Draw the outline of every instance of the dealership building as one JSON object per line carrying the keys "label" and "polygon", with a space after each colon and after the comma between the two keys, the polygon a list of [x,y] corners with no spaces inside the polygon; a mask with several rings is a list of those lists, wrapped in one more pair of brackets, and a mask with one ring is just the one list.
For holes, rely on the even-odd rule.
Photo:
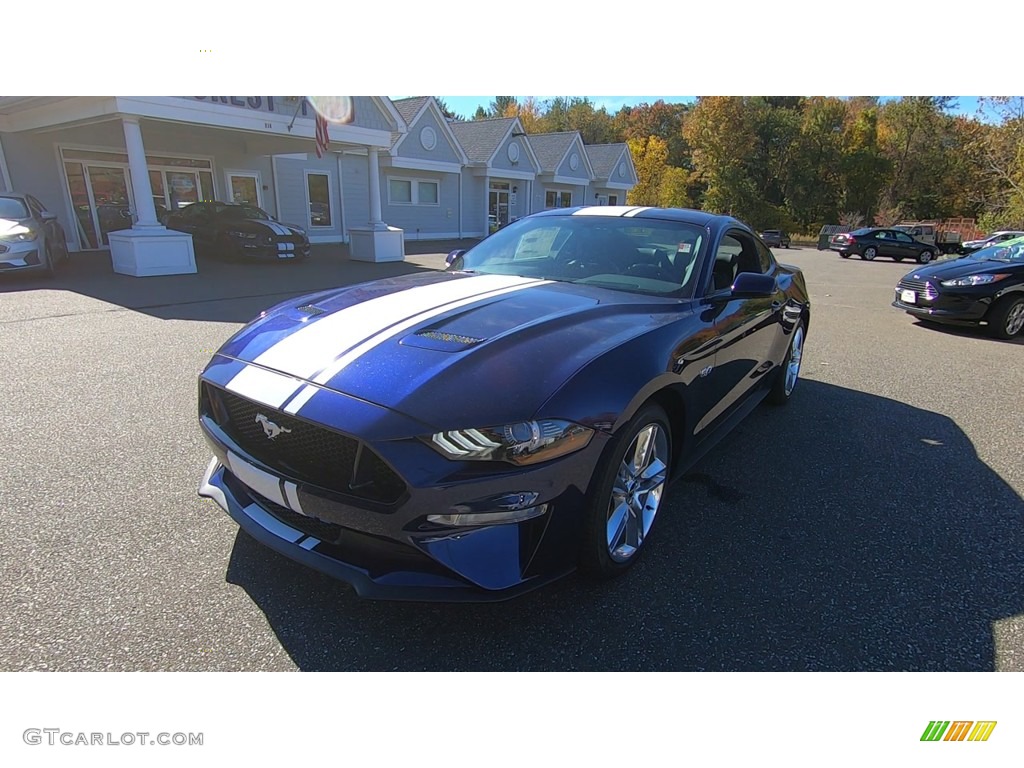
{"label": "dealership building", "polygon": [[527,135],[516,117],[466,122],[446,120],[435,98],[351,97],[345,123],[328,123],[329,142],[317,151],[317,114],[305,97],[0,97],[0,188],[32,194],[59,218],[72,251],[110,249],[116,271],[140,275],[196,271],[191,236],[164,228],[161,214],[204,199],[255,204],[282,222],[303,226],[313,243],[347,243],[353,259],[382,262],[404,258],[404,241],[482,237],[495,228],[540,209],[588,204],[623,204],[627,193],[638,181],[627,144],[585,145],[578,132]]}

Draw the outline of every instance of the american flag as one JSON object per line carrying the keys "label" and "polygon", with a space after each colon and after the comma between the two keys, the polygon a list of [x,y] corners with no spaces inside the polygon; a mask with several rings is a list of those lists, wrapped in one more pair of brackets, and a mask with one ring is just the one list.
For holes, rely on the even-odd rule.
{"label": "american flag", "polygon": [[328,131],[328,124],[325,118],[317,112],[316,119],[316,154],[318,158],[322,158],[325,152],[329,149],[330,139]]}

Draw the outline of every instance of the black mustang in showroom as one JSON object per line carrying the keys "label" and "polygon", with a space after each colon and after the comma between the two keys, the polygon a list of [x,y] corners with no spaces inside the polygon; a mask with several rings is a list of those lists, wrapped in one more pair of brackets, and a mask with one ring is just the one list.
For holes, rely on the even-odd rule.
{"label": "black mustang in showroom", "polygon": [[214,455],[199,488],[260,542],[300,562],[349,582],[361,596],[399,599],[480,600],[509,598],[575,570],[607,578],[629,569],[648,544],[669,485],[762,400],[786,404],[797,384],[811,308],[802,272],[780,264],[753,231],[733,218],[689,210],[607,206],[548,210],[511,223],[467,251],[452,252],[449,269],[384,279],[289,300],[264,312],[223,344],[199,378],[199,421]]}
{"label": "black mustang in showroom", "polygon": [[1004,339],[1012,338],[1024,329],[1024,236],[992,246],[959,258],[940,262],[915,270],[901,279],[896,287],[893,306],[923,320],[954,325],[976,326],[984,323],[993,336]]}
{"label": "black mustang in showroom", "polygon": [[270,260],[293,260],[309,257],[310,243],[304,230],[296,226],[279,223],[265,211],[253,205],[216,202],[197,202],[166,215],[163,222],[167,228],[191,234],[196,252],[229,258]]}

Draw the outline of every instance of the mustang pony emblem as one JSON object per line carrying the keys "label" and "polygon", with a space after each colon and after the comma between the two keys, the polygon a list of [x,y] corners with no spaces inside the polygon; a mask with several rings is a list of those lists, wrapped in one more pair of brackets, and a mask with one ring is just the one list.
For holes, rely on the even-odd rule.
{"label": "mustang pony emblem", "polygon": [[269,439],[273,440],[282,433],[291,433],[292,429],[282,427],[271,421],[264,414],[257,414],[255,418],[256,422],[261,424],[266,435]]}

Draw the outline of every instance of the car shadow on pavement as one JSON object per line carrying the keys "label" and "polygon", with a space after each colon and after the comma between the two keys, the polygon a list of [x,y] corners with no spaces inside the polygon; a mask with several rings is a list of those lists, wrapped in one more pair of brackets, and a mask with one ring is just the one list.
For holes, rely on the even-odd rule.
{"label": "car shadow on pavement", "polygon": [[966,327],[949,325],[924,321],[915,318],[914,327],[923,331],[943,333],[952,336],[957,336],[967,338],[977,338],[981,342],[1024,345],[1024,332],[1020,333],[1011,339],[1005,340],[992,337],[984,327]]}
{"label": "car shadow on pavement", "polygon": [[[165,319],[235,322],[248,322],[259,310],[294,296],[386,277],[442,269],[449,244],[421,242],[406,248],[406,261],[377,263],[352,261],[344,245],[315,245],[309,259],[301,261],[245,263],[198,256],[196,274],[162,276],[138,278],[113,272],[109,253],[96,251],[72,254],[70,262],[59,269],[55,277],[25,272],[0,275],[0,295],[40,291],[58,291],[76,294],[84,300],[61,303],[61,314],[73,314],[122,308]],[[23,311],[14,310],[11,319],[34,317],[53,302],[48,300],[26,302]]]}
{"label": "car shadow on pavement", "polygon": [[978,457],[970,440],[950,418],[882,397],[805,379],[787,409],[759,408],[670,491],[646,556],[627,575],[599,585],[573,576],[515,600],[496,604],[424,604],[363,601],[346,585],[289,561],[239,532],[227,567],[226,581],[241,586],[262,610],[285,650],[302,670],[983,670],[1024,668],[1024,590],[1024,500]]}

